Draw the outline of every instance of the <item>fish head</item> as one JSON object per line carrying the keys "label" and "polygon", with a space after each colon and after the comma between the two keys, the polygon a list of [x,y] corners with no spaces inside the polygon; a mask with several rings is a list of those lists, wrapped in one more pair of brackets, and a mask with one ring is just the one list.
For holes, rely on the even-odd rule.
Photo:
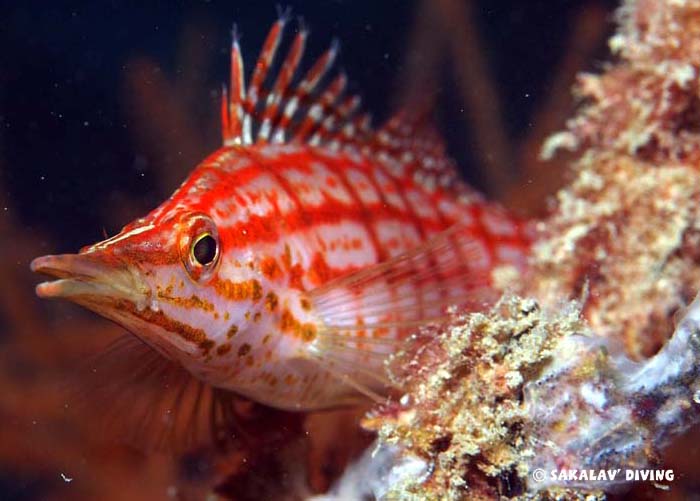
{"label": "fish head", "polygon": [[[186,365],[207,355],[226,331],[231,329],[230,301],[217,292],[217,285],[221,280],[222,247],[217,223],[206,212],[199,210],[185,210],[181,208],[168,214],[158,213],[158,217],[147,217],[134,221],[113,237],[86,247],[76,254],[50,255],[33,259],[31,269],[57,278],[37,285],[36,291],[40,297],[68,299],[120,324],[165,355]],[[236,311],[242,311],[244,305],[236,304]]]}

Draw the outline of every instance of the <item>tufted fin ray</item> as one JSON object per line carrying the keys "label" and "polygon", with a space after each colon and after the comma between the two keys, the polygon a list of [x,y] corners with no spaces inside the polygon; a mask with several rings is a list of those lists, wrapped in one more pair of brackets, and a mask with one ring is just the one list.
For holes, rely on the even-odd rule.
{"label": "tufted fin ray", "polygon": [[295,85],[291,85],[297,73],[303,55],[308,31],[301,25],[276,73],[270,71],[274,64],[288,18],[288,12],[284,12],[273,25],[265,41],[246,90],[244,68],[238,36],[234,35],[231,53],[231,73],[230,92],[223,92],[222,107],[222,121],[224,145],[251,144],[270,142],[280,143],[302,138],[323,128],[321,124],[329,122],[329,118],[337,115],[337,103],[344,91],[345,84],[339,85],[337,81],[329,85],[323,81],[329,72],[338,52],[338,45],[335,41]]}
{"label": "tufted fin ray", "polygon": [[347,92],[348,78],[342,71],[334,75],[332,70],[340,46],[335,40],[303,75],[299,75],[308,34],[307,28],[300,24],[287,52],[280,61],[276,61],[290,13],[286,10],[273,25],[265,41],[247,86],[239,39],[235,29],[231,51],[231,69],[229,89],[223,88],[221,106],[223,141],[225,146],[273,143],[302,143],[334,150],[349,150],[371,156],[386,165],[395,177],[410,175],[429,188],[464,187],[463,183],[457,183],[458,175],[453,163],[445,153],[444,145],[430,124],[427,106],[416,106],[414,111],[401,111],[388,120],[381,128],[375,131],[371,126],[370,116],[362,111],[360,97]]}

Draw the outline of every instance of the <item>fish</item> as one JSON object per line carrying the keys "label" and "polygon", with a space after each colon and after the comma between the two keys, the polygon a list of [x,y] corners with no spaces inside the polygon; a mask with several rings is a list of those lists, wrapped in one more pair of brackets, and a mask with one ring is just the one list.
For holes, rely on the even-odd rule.
{"label": "fish", "polygon": [[[386,376],[385,362],[423,326],[445,320],[455,305],[464,311],[482,308],[494,299],[492,271],[503,264],[525,270],[531,239],[526,224],[464,183],[427,115],[403,108],[375,130],[357,95],[347,94],[348,76],[333,69],[339,48],[335,42],[303,73],[301,62],[309,32],[300,26],[280,61],[276,61],[289,17],[283,14],[271,27],[249,80],[245,76],[239,38],[234,32],[230,56],[230,84],[221,91],[222,146],[198,164],[172,196],[148,214],[126,225],[118,234],[70,254],[41,256],[32,261],[31,269],[55,278],[37,285],[36,292],[42,298],[67,299],[123,326],[129,333],[110,350],[111,360],[95,364],[106,381],[113,377],[107,367],[116,368],[134,384],[150,382],[159,402],[145,403],[137,415],[143,429],[160,422],[172,438],[189,432],[194,421],[213,422],[225,414],[220,404],[230,395],[238,395],[263,405],[288,411],[310,411],[385,399],[401,385]],[[118,385],[120,393],[128,395],[128,385]]]}

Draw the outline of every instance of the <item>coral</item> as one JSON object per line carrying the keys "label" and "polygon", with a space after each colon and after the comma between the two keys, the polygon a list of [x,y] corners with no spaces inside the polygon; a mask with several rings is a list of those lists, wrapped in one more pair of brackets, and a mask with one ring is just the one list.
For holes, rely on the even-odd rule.
{"label": "coral", "polygon": [[563,337],[579,331],[582,327],[577,310],[572,306],[564,308],[555,318],[541,310],[533,300],[514,298],[503,298],[490,312],[459,316],[444,330],[422,333],[430,340],[397,354],[390,364],[393,379],[404,386],[406,394],[400,407],[390,406],[367,418],[364,425],[378,431],[380,441],[392,444],[400,444],[434,466],[428,483],[406,483],[402,491],[424,500],[438,492],[447,499],[461,499],[466,491],[471,496],[489,498],[500,494],[511,495],[522,492],[524,478],[528,471],[526,460],[534,455],[534,448],[527,435],[528,409],[523,403],[523,384],[538,375],[551,359],[554,349]]}
{"label": "coral", "polygon": [[[568,143],[589,149],[633,156],[661,165],[670,161],[684,161],[696,165],[700,152],[700,112],[698,94],[700,55],[700,3],[696,0],[676,0],[665,2],[653,0],[627,0],[618,11],[619,30],[609,41],[610,50],[621,59],[600,74],[582,74],[575,91],[584,104],[568,123]],[[555,144],[561,142],[562,136],[555,136]]]}
{"label": "coral", "polygon": [[625,156],[603,153],[588,153],[575,165],[576,177],[570,186],[557,194],[557,211],[540,225],[543,236],[534,247],[534,269],[529,291],[546,304],[553,304],[564,298],[582,298],[585,317],[597,334],[623,342],[629,354],[638,359],[655,353],[672,332],[673,312],[689,303],[695,295],[700,278],[697,247],[700,242],[700,173],[691,166],[676,164],[657,166]]}
{"label": "coral", "polygon": [[[582,318],[577,303],[570,302],[548,312],[532,300],[512,297],[501,300],[488,314],[476,313],[456,317],[453,324],[427,334],[428,341],[415,343],[412,348],[396,355],[390,365],[394,377],[405,385],[406,394],[399,403],[388,404],[367,417],[363,425],[378,432],[379,459],[364,458],[353,470],[378,472],[385,492],[373,487],[372,493],[385,495],[389,499],[492,499],[503,496],[525,499],[603,499],[604,492],[627,484],[626,470],[658,466],[660,453],[670,440],[700,419],[700,298],[690,306],[670,341],[650,360],[636,363],[591,331]],[[595,479],[555,475],[551,472],[611,472],[607,477]],[[544,477],[533,476],[538,469]]]}
{"label": "coral", "polygon": [[643,0],[626,2],[618,13],[620,28],[608,44],[621,60],[599,75],[582,74],[575,92],[584,101],[577,115],[568,122],[568,131],[552,137],[543,149],[547,156],[563,144],[583,152],[573,167],[574,181],[557,195],[557,207],[552,216],[540,223],[542,237],[535,248],[532,293],[546,302],[566,297],[583,297],[586,317],[597,334],[622,341],[629,354],[639,359],[655,353],[672,332],[672,314],[693,299],[700,274],[698,266],[700,179],[700,121],[699,78],[700,44],[695,37],[700,29],[700,2],[693,0],[665,2]]}
{"label": "coral", "polygon": [[635,362],[615,351],[605,340],[593,337],[569,336],[555,350],[554,360],[539,377],[525,386],[525,403],[528,409],[528,436],[537,452],[528,463],[529,471],[539,468],[547,472],[564,469],[617,471],[615,477],[595,482],[547,477],[529,487],[539,489],[555,485],[588,489],[596,485],[608,490],[627,481],[621,470],[659,466],[660,451],[668,445],[671,438],[683,432],[699,419],[700,384],[700,296],[691,305],[669,341],[657,355],[645,362]]}

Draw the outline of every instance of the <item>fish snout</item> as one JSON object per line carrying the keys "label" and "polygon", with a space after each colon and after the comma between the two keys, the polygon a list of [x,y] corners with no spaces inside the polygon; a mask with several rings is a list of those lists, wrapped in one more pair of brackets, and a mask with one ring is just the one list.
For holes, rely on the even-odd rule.
{"label": "fish snout", "polygon": [[127,299],[133,302],[141,302],[150,294],[150,288],[143,279],[138,271],[122,263],[108,255],[93,253],[49,255],[36,258],[31,262],[30,267],[32,271],[52,276],[57,279],[37,284],[36,291],[38,296],[44,298],[53,298],[107,300]]}

